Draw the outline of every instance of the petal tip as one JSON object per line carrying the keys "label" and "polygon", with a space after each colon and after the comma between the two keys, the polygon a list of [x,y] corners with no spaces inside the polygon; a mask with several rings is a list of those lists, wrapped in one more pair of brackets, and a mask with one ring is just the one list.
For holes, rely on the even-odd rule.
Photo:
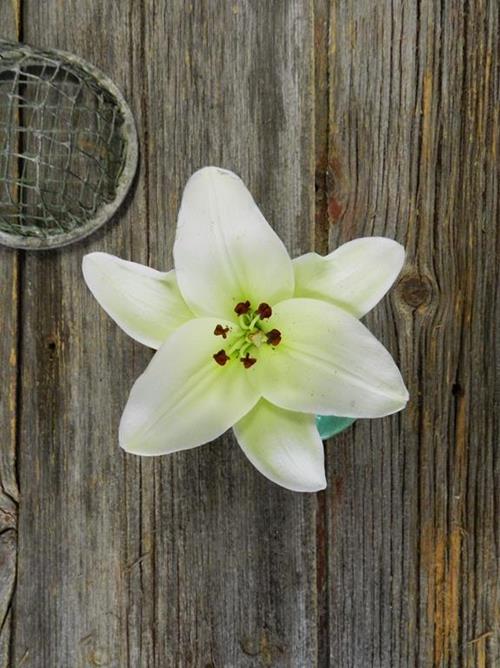
{"label": "petal tip", "polygon": [[321,478],[317,478],[308,480],[304,480],[300,486],[292,487],[288,488],[292,491],[303,493],[317,493],[327,488],[327,482],[324,474]]}
{"label": "petal tip", "polygon": [[188,181],[198,178],[205,176],[228,177],[234,178],[240,180],[240,177],[238,175],[231,171],[221,167],[210,165],[201,168],[194,172]]}
{"label": "petal tip", "polygon": [[125,444],[121,442],[118,443],[120,447],[126,454],[131,455],[143,457],[150,457],[159,455],[160,453],[143,451],[139,448],[135,448]]}
{"label": "petal tip", "polygon": [[109,254],[102,251],[94,251],[84,255],[82,259],[82,263],[90,262],[92,261],[99,260],[99,258],[109,257],[113,257],[109,255]]}
{"label": "petal tip", "polygon": [[323,474],[322,478],[315,481],[311,481],[311,487],[306,491],[312,492],[312,493],[321,491],[327,488],[327,483],[326,478]]}
{"label": "petal tip", "polygon": [[399,372],[400,376],[400,384],[401,400],[403,403],[403,409],[407,402],[408,402],[410,397],[409,392],[403,379],[401,372]]}
{"label": "petal tip", "polygon": [[92,269],[95,265],[95,257],[96,253],[91,253],[83,256],[81,264],[82,272],[84,279],[88,287],[90,288],[90,284],[89,281],[91,281],[90,272],[91,274]]}
{"label": "petal tip", "polygon": [[144,447],[139,443],[137,442],[137,438],[133,438],[132,434],[125,435],[126,431],[131,431],[132,427],[130,424],[126,424],[125,411],[120,422],[118,434],[118,439],[119,447],[128,454],[139,456],[150,456],[153,454],[160,454],[158,453],[153,453],[146,451]]}
{"label": "petal tip", "polygon": [[[397,399],[397,403],[394,405],[393,409],[386,415],[392,415],[400,412],[404,410],[407,406],[410,397],[407,389],[403,383],[403,387],[401,393]],[[384,417],[383,415],[380,417]]]}
{"label": "petal tip", "polygon": [[401,269],[405,261],[406,255],[406,251],[404,246],[398,242],[397,241],[391,240],[394,245],[394,251],[397,258],[400,264]]}
{"label": "petal tip", "polygon": [[96,253],[91,253],[84,255],[81,262],[82,269],[85,273],[85,269],[90,265],[88,264],[92,262],[93,257]]}
{"label": "petal tip", "polygon": [[94,251],[83,256],[82,261],[82,271],[85,279],[88,284],[89,271],[93,268],[97,267],[105,261],[105,259],[110,259],[114,257],[104,252],[98,251]]}
{"label": "petal tip", "polygon": [[359,239],[356,239],[349,243],[356,245],[358,241],[360,246],[368,244],[372,246],[378,245],[379,248],[385,246],[387,252],[391,253],[395,265],[400,265],[400,269],[403,266],[406,255],[405,247],[399,242],[389,237],[376,236],[374,237],[363,237]]}

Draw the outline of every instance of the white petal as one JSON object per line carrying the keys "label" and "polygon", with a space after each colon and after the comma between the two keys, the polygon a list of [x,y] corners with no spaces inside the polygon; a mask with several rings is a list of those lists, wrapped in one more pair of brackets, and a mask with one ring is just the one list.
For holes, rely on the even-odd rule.
{"label": "white petal", "polygon": [[315,416],[284,410],[262,399],[246,416],[235,425],[234,432],[241,447],[254,466],[265,476],[277,484],[294,491],[313,492],[326,488],[324,464],[324,448],[315,424]]}
{"label": "white petal", "polygon": [[258,400],[258,393],[249,382],[246,371],[238,360],[231,360],[221,367],[214,361],[213,354],[223,348],[221,337],[214,336],[213,332],[217,324],[230,325],[226,322],[209,318],[202,318],[189,321],[174,332],[154,356],[146,370],[134,384],[120,423],[120,444],[126,451],[143,455],[157,455],[195,447],[218,437],[246,414]]}
{"label": "white petal", "polygon": [[304,299],[291,299],[275,305],[269,326],[278,329],[282,336],[281,342],[275,349],[268,345],[260,346],[258,361],[250,371],[249,377],[266,399],[284,408],[311,413],[349,417],[380,417],[401,410],[408,400],[408,394],[400,373],[389,353],[361,322],[338,307],[318,300]]}
{"label": "white petal", "polygon": [[100,252],[95,252],[84,256],[82,266],[84,277],[89,288],[101,306],[126,333],[137,341],[153,348],[158,348],[174,330],[194,316],[185,303],[179,291],[174,271],[164,273],[136,263],[123,260],[115,256]]}
{"label": "white petal", "polygon": [[174,256],[179,287],[186,301],[196,314],[232,318],[236,303],[249,299],[255,308],[262,302],[273,303],[292,296],[294,283],[292,262],[282,242],[265,220],[241,179],[232,172],[213,167],[207,167],[198,171],[189,179],[184,192],[179,214]]}
{"label": "white petal", "polygon": [[322,299],[341,307],[357,317],[361,317],[377,304],[387,292],[401,271],[405,256],[404,248],[393,240],[381,237],[359,238],[344,244],[324,258],[316,253],[309,253],[293,260],[295,275],[295,296]]}

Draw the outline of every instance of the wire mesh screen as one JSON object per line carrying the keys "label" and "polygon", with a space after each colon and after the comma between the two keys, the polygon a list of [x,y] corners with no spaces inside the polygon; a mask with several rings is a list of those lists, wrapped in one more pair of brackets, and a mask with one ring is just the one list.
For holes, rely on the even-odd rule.
{"label": "wire mesh screen", "polygon": [[10,239],[13,245],[24,247],[43,247],[60,245],[85,235],[104,222],[119,204],[132,180],[137,158],[135,127],[129,110],[119,92],[110,81],[94,68],[73,56],[55,51],[41,51],[23,45],[0,41],[0,241]]}

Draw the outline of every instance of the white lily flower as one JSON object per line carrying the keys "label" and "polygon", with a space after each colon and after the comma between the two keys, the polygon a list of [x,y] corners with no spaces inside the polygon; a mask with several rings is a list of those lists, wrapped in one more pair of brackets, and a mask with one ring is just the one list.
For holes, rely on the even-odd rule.
{"label": "white lily flower", "polygon": [[402,269],[405,250],[396,242],[383,238],[364,238],[345,244],[325,258],[310,252],[292,262],[283,244],[262,215],[242,181],[234,173],[210,166],[195,173],[186,185],[180,209],[174,251],[175,271],[164,273],[102,253],[91,253],[83,258],[83,276],[98,302],[127,334],[158,351],[133,387],[121,420],[119,438],[122,449],[140,455],[158,455],[195,447],[215,439],[232,426],[239,444],[256,468],[275,483],[295,491],[316,491],[326,487],[323,446],[315,425],[315,414],[371,418],[393,414],[404,407],[409,397],[400,373],[389,353],[358,319],[381,299]]}

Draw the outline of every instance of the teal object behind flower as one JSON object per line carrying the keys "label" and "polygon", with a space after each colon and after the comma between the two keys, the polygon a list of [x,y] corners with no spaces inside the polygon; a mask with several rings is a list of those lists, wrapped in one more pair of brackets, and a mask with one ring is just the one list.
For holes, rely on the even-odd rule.
{"label": "teal object behind flower", "polygon": [[318,415],[316,418],[316,425],[321,438],[323,441],[340,433],[348,428],[355,422],[355,418],[340,417],[334,416],[324,416]]}

